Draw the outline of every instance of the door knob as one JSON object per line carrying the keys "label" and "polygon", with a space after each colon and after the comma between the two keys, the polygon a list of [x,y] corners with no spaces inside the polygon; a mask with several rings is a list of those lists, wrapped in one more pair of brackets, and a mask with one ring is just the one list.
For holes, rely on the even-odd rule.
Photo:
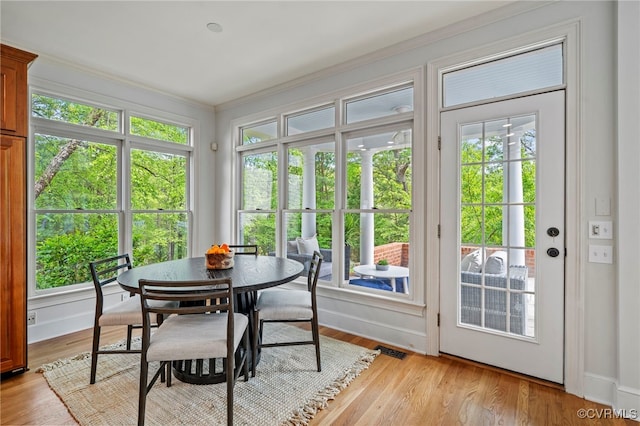
{"label": "door knob", "polygon": [[556,248],[550,248],[547,250],[547,254],[551,257],[557,257],[560,253],[558,249]]}
{"label": "door knob", "polygon": [[558,236],[560,232],[558,228],[554,227],[550,227],[549,229],[548,227],[547,233],[549,236],[554,237]]}

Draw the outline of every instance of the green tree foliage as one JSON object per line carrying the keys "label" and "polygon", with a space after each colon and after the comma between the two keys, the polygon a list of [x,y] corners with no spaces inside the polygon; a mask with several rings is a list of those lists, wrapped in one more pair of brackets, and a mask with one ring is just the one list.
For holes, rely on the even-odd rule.
{"label": "green tree foliage", "polygon": [[[374,204],[377,209],[396,209],[411,210],[412,185],[411,162],[411,149],[405,148],[400,150],[396,149],[385,150],[375,154],[373,158],[374,190]],[[408,242],[409,234],[409,216],[404,213],[393,213],[389,214],[375,214],[375,224],[374,245],[381,245],[393,242]]]}
{"label": "green tree foliage", "polygon": [[[243,164],[242,209],[253,210],[276,210],[278,200],[278,170],[277,153],[273,152],[247,155],[243,157]],[[245,213],[240,216],[243,238],[242,244],[256,244],[260,254],[266,254],[275,251],[276,225],[275,216],[271,213]]]}
{"label": "green tree foliage", "polygon": [[[461,147],[461,228],[461,244],[488,245],[503,246],[504,189],[505,169],[508,165],[503,156],[503,140],[499,137],[491,137],[484,141],[480,139],[468,139],[463,141]],[[519,139],[522,160],[517,162],[522,168],[522,181],[523,201],[530,204],[524,206],[525,220],[525,245],[532,248],[535,244],[535,182],[536,173],[535,160],[535,131],[529,131]],[[485,231],[482,235],[483,223]]]}
{"label": "green tree foliage", "polygon": [[159,140],[168,141],[183,144],[187,144],[189,140],[188,137],[188,128],[170,124],[163,123],[153,120],[146,119],[139,117],[132,116],[130,119],[130,130],[131,134]]}

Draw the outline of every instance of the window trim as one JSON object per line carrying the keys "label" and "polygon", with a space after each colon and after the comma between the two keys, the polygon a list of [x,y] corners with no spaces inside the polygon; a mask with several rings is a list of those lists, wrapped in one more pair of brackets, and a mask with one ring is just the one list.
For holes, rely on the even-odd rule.
{"label": "window trim", "polygon": [[[118,218],[118,251],[132,252],[132,213],[152,213],[156,210],[131,210],[129,190],[124,189],[130,187],[130,154],[132,149],[137,149],[185,156],[186,185],[185,190],[186,203],[184,210],[162,210],[163,213],[185,213],[189,225],[186,232],[187,244],[187,257],[193,252],[194,200],[195,154],[199,132],[199,122],[195,119],[87,91],[35,78],[29,84],[29,117],[30,117],[27,172],[28,226],[27,232],[28,264],[27,268],[28,286],[27,296],[29,300],[75,300],[79,297],[84,298],[84,294],[93,294],[93,287],[91,281],[70,284],[62,287],[46,289],[37,289],[35,264],[36,248],[36,216],[43,212],[66,213],[116,213]],[[64,138],[72,137],[116,146],[117,161],[117,207],[113,210],[79,210],[36,209],[34,197],[35,169],[35,149],[34,142],[36,132]],[[119,112],[119,132],[36,117],[31,116],[31,101],[33,93]],[[131,115],[181,127],[188,128],[188,144],[158,140],[129,134],[129,120]],[[74,294],[82,294],[83,296],[70,296]]]}
{"label": "window trim", "polygon": [[[278,107],[232,120],[231,125],[234,149],[232,153],[236,186],[235,195],[232,205],[232,215],[235,219],[231,231],[236,239],[239,234],[239,224],[237,220],[238,209],[241,204],[242,165],[237,154],[243,154],[256,144],[242,145],[242,128],[255,123],[259,123],[275,117],[279,126],[278,138],[268,141],[273,152],[274,145],[280,159],[286,159],[286,150],[289,144],[295,144],[307,141],[312,144],[316,138],[331,137],[336,144],[335,157],[343,156],[343,142],[346,134],[371,127],[401,125],[400,123],[410,123],[413,134],[412,148],[414,163],[425,155],[426,149],[420,141],[424,141],[424,127],[423,123],[425,75],[424,67],[419,67],[369,82],[316,97],[307,99],[285,107]],[[365,98],[406,88],[412,86],[414,90],[414,103],[412,111],[347,124],[343,122],[346,102],[361,97]],[[335,104],[336,122],[335,127],[285,137],[283,131],[286,116],[294,112],[302,112],[316,108],[329,106]],[[326,288],[345,293],[356,300],[381,299],[384,306],[389,301],[409,306],[408,311],[416,315],[422,315],[424,290],[417,285],[408,296],[397,293],[380,295],[336,286]],[[417,245],[419,241],[414,238],[415,230],[424,229],[424,215],[415,215],[416,209],[423,212],[422,197],[416,193],[421,190],[414,184],[411,197],[412,208],[407,212],[410,216],[411,229],[410,234],[410,257],[409,266],[418,281],[424,275],[413,265],[416,254],[422,251]],[[338,174],[340,181],[336,181],[336,197],[337,203],[333,212],[334,223],[332,241],[344,234],[344,224],[342,218],[346,201],[344,192],[345,178],[345,169]],[[277,245],[277,255],[282,256],[286,245],[286,231],[283,227],[283,216],[287,210],[281,190],[276,220],[276,232],[281,241]],[[286,170],[278,163],[278,175],[281,181],[286,181]],[[424,176],[424,172],[417,172],[413,178],[414,182]],[[339,261],[338,269],[343,267],[343,261]],[[300,284],[298,279],[298,284],[294,283],[288,284],[295,287]],[[419,218],[417,224],[415,218]]]}

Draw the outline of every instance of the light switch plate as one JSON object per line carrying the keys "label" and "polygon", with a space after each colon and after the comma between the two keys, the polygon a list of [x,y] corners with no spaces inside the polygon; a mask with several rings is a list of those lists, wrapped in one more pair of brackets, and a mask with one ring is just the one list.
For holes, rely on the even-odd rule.
{"label": "light switch plate", "polygon": [[611,213],[611,201],[609,197],[597,197],[596,200],[595,212],[596,216],[609,216]]}
{"label": "light switch plate", "polygon": [[602,263],[611,264],[613,263],[612,252],[612,246],[589,245],[589,262],[594,263]]}
{"label": "light switch plate", "polygon": [[589,238],[594,239],[613,239],[612,221],[589,221]]}

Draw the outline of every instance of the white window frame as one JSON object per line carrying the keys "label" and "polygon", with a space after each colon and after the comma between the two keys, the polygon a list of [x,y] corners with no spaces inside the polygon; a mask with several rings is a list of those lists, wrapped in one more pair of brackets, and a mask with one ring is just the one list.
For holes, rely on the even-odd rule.
{"label": "white window frame", "polygon": [[[90,92],[54,83],[45,82],[45,84],[31,84],[29,88],[29,106],[33,93],[119,112],[121,121],[116,131],[106,130],[35,117],[31,117],[31,105],[29,109],[30,127],[29,140],[33,141],[36,133],[52,134],[62,137],[72,136],[97,142],[112,144],[117,147],[117,200],[115,209],[104,212],[117,213],[119,225],[118,238],[118,253],[133,253],[132,230],[132,214],[140,212],[147,213],[152,211],[144,210],[132,210],[130,199],[130,157],[132,149],[136,149],[182,155],[186,156],[186,203],[185,210],[163,210],[162,213],[185,213],[188,221],[187,240],[187,256],[191,256],[193,241],[193,211],[194,147],[196,143],[198,124],[197,120]],[[36,272],[35,267],[36,241],[35,219],[38,213],[50,211],[63,214],[68,210],[42,209],[36,210],[33,190],[35,155],[34,143],[30,143],[28,150],[28,211],[29,215],[28,228],[28,300],[34,301],[54,298],[61,302],[72,300],[76,298],[75,294],[94,289],[91,281],[71,284],[61,287],[40,290],[36,289]],[[163,141],[129,134],[129,122],[131,115],[189,129],[187,144]],[[100,210],[84,210],[83,213],[100,213]],[[107,293],[120,290],[115,288]]]}
{"label": "white window frame", "polygon": [[[412,123],[413,140],[412,145],[413,164],[421,164],[426,151],[424,140],[424,107],[425,103],[424,80],[424,69],[420,67],[392,75],[373,81],[282,107],[272,109],[233,120],[231,126],[235,155],[235,181],[239,183],[235,191],[234,210],[237,214],[241,201],[242,165],[237,154],[269,145],[276,145],[279,156],[279,180],[286,183],[286,171],[282,166],[286,156],[286,146],[324,138],[332,138],[335,143],[336,169],[343,167],[343,141],[349,132],[401,123]],[[319,295],[354,301],[372,306],[400,309],[415,316],[422,316],[424,309],[424,288],[420,285],[413,286],[409,295],[390,292],[371,292],[364,288],[356,290],[339,286],[334,279],[331,286],[322,285],[318,287]],[[345,102],[360,99],[413,85],[414,105],[412,111],[346,124],[343,115]],[[424,169],[413,167],[412,207],[410,213],[410,259],[411,281],[417,283],[423,282],[422,268],[414,266],[418,256],[425,251],[422,235],[425,226],[424,203]],[[335,104],[336,119],[334,127],[284,137],[283,131],[286,117],[325,107]],[[336,202],[333,212],[333,244],[335,263],[333,276],[344,267],[342,258],[344,253],[336,242],[343,241],[344,225],[342,218],[346,210],[345,177],[343,169],[337,174],[336,187]],[[275,117],[278,124],[278,138],[250,145],[242,145],[241,128],[264,122]],[[283,228],[282,218],[286,208],[283,185],[280,189],[276,226],[278,238],[277,255],[282,257],[286,251],[286,232]],[[233,235],[239,235],[237,217],[235,213],[236,220],[233,226]]]}

